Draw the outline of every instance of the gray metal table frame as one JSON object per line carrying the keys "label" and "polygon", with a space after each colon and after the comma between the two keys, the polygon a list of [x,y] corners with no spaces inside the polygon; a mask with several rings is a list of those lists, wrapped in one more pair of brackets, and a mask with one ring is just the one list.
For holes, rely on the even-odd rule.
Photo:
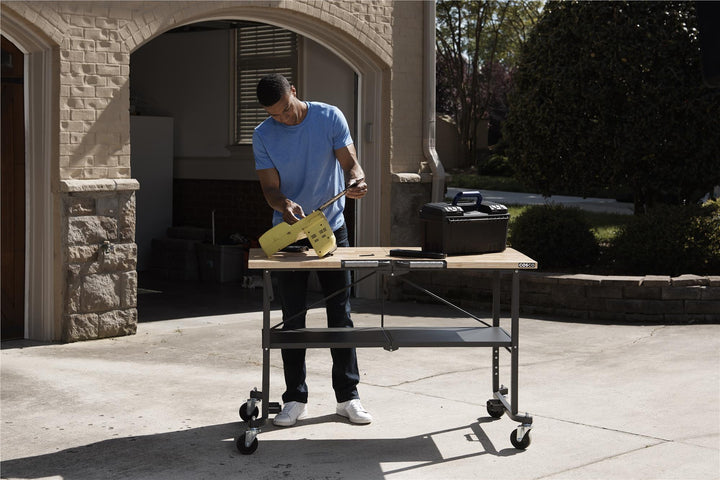
{"label": "gray metal table frame", "polygon": [[[270,268],[263,269],[262,390],[253,389],[248,400],[240,409],[241,418],[247,421],[248,428],[236,441],[238,449],[243,453],[253,453],[257,447],[257,435],[272,413],[279,413],[281,404],[269,401],[270,371],[270,349],[317,348],[381,347],[390,351],[403,347],[492,347],[492,379],[493,397],[487,404],[488,413],[497,418],[506,412],[509,418],[521,424],[512,432],[511,441],[518,448],[526,448],[529,443],[529,432],[532,427],[532,417],[527,413],[523,415],[518,413],[519,328],[519,269],[536,268],[535,262],[525,256],[526,261],[518,263],[519,268],[480,267],[475,270],[493,270],[492,297],[492,325],[402,276],[413,270],[448,269],[446,260],[401,259],[397,257],[371,259],[341,259],[339,267],[325,268],[320,264],[313,268],[303,265],[304,270],[354,270],[359,278],[352,283],[351,287],[376,274],[396,278],[423,292],[485,325],[476,327],[385,327],[384,322],[384,298],[379,299],[381,306],[380,327],[330,328],[309,328],[294,330],[283,330],[279,328],[283,322],[273,326],[271,320],[272,285]],[[501,286],[501,275],[504,271],[512,274],[510,309],[511,330],[509,334],[500,326],[501,312],[500,298]],[[508,350],[511,356],[509,400],[508,390],[500,381],[500,348]]]}

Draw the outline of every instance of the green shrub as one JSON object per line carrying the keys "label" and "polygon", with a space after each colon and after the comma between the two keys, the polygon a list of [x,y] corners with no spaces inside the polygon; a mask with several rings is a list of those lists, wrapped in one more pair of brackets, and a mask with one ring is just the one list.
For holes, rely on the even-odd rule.
{"label": "green shrub", "polygon": [[482,163],[480,163],[478,170],[484,175],[502,176],[511,177],[514,175],[514,170],[507,157],[502,155],[495,154],[491,154],[484,159]]}
{"label": "green shrub", "polygon": [[589,224],[579,209],[560,205],[535,205],[527,208],[513,222],[509,240],[510,245],[537,261],[540,267],[544,270],[561,267],[580,267],[592,265],[597,261],[599,253],[598,243],[590,228]]}
{"label": "green shrub", "polygon": [[713,201],[701,206],[670,206],[654,209],[645,215],[634,216],[628,224],[622,227],[611,243],[609,256],[613,264],[612,268],[616,273],[645,275],[649,274],[678,275],[686,273],[699,274],[720,274],[720,202]]}

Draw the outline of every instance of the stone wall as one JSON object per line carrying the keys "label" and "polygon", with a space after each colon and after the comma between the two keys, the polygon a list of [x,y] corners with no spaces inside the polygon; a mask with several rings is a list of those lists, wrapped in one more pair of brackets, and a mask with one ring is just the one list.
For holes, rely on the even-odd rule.
{"label": "stone wall", "polygon": [[136,270],[137,248],[135,242],[135,192],[138,188],[138,182],[133,180],[70,180],[62,182],[63,220],[64,229],[63,262],[66,273],[62,335],[62,341],[74,341],[133,334],[137,325],[137,275]]}
{"label": "stone wall", "polygon": [[[528,315],[544,315],[568,319],[616,322],[698,323],[720,323],[720,276],[681,275],[677,277],[661,276],[607,276],[576,274],[563,274],[521,271],[520,276],[520,308],[522,313]],[[461,272],[436,271],[432,272],[413,272],[410,278],[430,290],[461,305],[480,308],[487,308],[492,302],[492,274],[480,272]],[[407,286],[396,284],[393,294],[394,298],[423,300],[423,295]],[[505,273],[501,278],[501,302],[508,310],[511,275]]]}

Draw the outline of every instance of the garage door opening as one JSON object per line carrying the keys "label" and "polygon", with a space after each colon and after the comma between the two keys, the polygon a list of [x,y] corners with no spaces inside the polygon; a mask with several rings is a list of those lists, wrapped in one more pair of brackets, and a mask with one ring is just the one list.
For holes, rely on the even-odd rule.
{"label": "garage door opening", "polygon": [[[341,59],[327,48],[304,36],[270,25],[239,20],[213,20],[180,27],[160,35],[132,53],[130,68],[131,152],[132,175],[141,185],[137,193],[138,295],[139,321],[254,310],[260,307],[260,273],[246,270],[246,252],[271,225],[272,211],[264,200],[255,171],[250,141],[253,127],[265,118],[264,111],[253,112],[254,90],[258,78],[269,71],[284,71],[288,59],[294,62],[290,75],[300,98],[337,105],[344,112],[357,143],[358,75]],[[352,238],[355,230],[355,205],[351,200],[346,207],[346,218]]]}

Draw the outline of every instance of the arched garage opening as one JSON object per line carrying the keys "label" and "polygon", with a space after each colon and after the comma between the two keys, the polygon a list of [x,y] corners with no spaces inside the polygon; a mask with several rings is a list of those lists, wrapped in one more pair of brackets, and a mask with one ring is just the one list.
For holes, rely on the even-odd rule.
{"label": "arched garage opening", "polygon": [[[259,36],[261,43],[268,28],[296,36],[296,68],[293,81],[301,99],[322,101],[339,106],[346,115],[368,180],[375,187],[372,195],[355,205],[348,205],[346,216],[356,245],[377,244],[379,236],[380,161],[382,148],[381,101],[382,69],[355,52],[353,62],[338,52],[348,46],[334,35],[332,45],[324,44],[316,24],[306,36],[301,25],[272,25],[257,18],[251,20],[226,18],[204,19],[171,29],[140,46],[131,53],[130,86],[132,177],[141,182],[137,196],[137,228],[140,320],[163,315],[159,311],[148,313],[144,306],[153,303],[152,291],[163,291],[157,279],[201,281],[200,290],[223,291],[223,283],[249,282],[239,265],[239,250],[229,244],[247,245],[269,227],[271,211],[263,199],[255,173],[251,146],[237,137],[243,120],[250,131],[263,117],[238,120],[236,105],[243,101],[239,70],[243,45],[238,41],[241,35],[257,26],[266,28]],[[273,68],[272,39],[268,37],[266,46],[257,50],[266,54],[257,71]],[[252,302],[252,296],[235,295],[226,307],[228,313],[242,308],[239,302]],[[183,307],[175,304],[190,316],[199,306],[188,305]],[[367,285],[360,296],[372,296],[376,287]],[[175,302],[187,301],[189,296],[180,292]],[[237,284],[225,289],[237,293]],[[223,306],[213,301],[221,314]]]}

